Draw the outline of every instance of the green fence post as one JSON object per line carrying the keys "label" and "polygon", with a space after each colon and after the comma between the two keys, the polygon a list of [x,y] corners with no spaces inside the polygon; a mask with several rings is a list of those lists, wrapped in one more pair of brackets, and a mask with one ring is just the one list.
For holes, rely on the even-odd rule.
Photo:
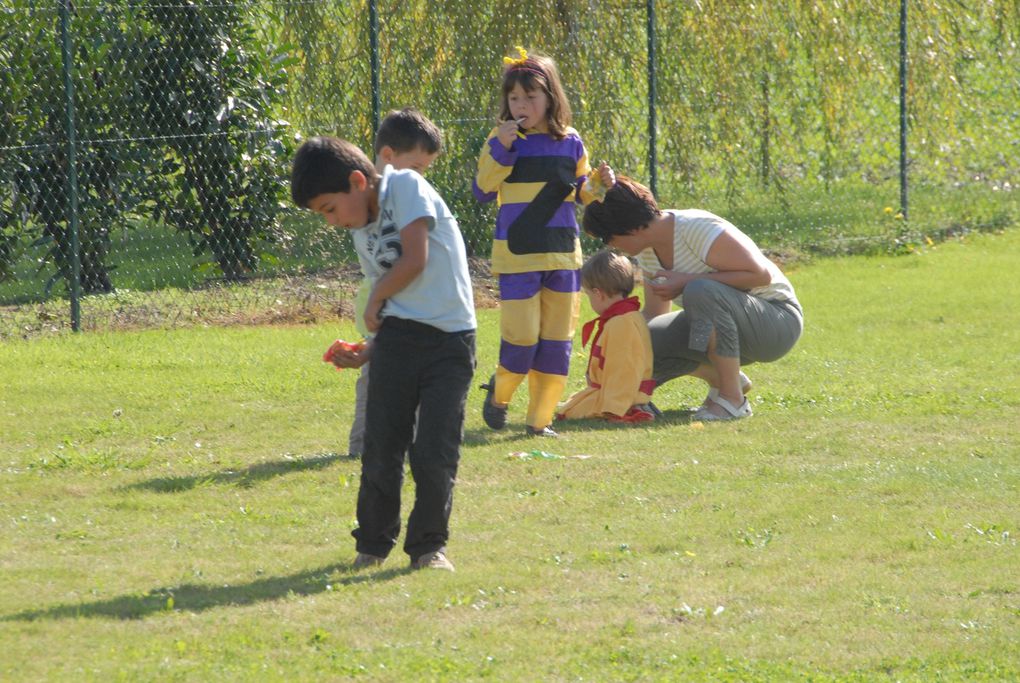
{"label": "green fence post", "polygon": [[899,82],[900,116],[900,211],[905,222],[908,217],[908,187],[907,154],[907,71],[908,64],[907,49],[907,6],[908,0],[901,0],[900,7],[900,65]]}
{"label": "green fence post", "polygon": [[374,145],[374,134],[378,127],[380,118],[379,54],[378,49],[378,36],[379,30],[377,0],[369,0],[369,30],[370,52],[371,86],[372,120],[372,132]]}
{"label": "green fence post", "polygon": [[76,133],[74,103],[74,86],[72,76],[72,40],[70,30],[70,0],[60,0],[60,19],[62,43],[62,66],[64,83],[67,135],[68,193],[68,217],[72,271],[71,294],[71,316],[72,330],[76,332],[80,331],[80,314],[81,274],[78,213],[78,187],[76,161]]}
{"label": "green fence post", "polygon": [[647,55],[648,63],[647,67],[648,75],[648,132],[649,136],[648,149],[649,181],[651,190],[654,196],[658,197],[657,186],[657,165],[656,86],[656,39],[655,35],[656,21],[654,0],[647,0]]}

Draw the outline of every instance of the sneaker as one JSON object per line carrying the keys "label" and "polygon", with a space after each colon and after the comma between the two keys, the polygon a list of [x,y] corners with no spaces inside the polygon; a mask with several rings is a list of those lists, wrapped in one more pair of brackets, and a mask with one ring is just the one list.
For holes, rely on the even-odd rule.
{"label": "sneaker", "polygon": [[526,428],[526,435],[533,437],[545,437],[554,438],[558,437],[558,433],[553,430],[549,425],[541,428],[537,428],[527,425]]}
{"label": "sneaker", "polygon": [[749,402],[745,396],[740,406],[735,406],[727,400],[717,395],[711,402],[720,408],[719,413],[714,412],[711,406],[706,406],[698,409],[692,418],[699,421],[725,421],[741,419],[752,416],[753,412]]}
{"label": "sneaker", "polygon": [[485,389],[486,393],[482,409],[483,418],[488,427],[494,430],[501,430],[506,428],[508,407],[497,407],[493,402],[493,398],[495,387],[495,375],[492,375],[487,384],[480,385],[480,388]]}
{"label": "sneaker", "polygon": [[383,564],[386,558],[366,553],[359,552],[352,564],[352,568],[357,569],[373,567],[379,566]]}
{"label": "sneaker", "polygon": [[438,569],[450,571],[455,571],[454,566],[446,556],[443,551],[437,551],[430,553],[426,553],[411,561],[411,568],[416,570],[423,569]]}
{"label": "sneaker", "polygon": [[[699,412],[710,411],[710,402],[714,402],[718,395],[718,389],[714,388],[710,388],[708,394],[703,402],[696,411]],[[753,387],[752,383],[750,379],[743,371],[739,371],[738,375],[742,394],[747,395]]]}

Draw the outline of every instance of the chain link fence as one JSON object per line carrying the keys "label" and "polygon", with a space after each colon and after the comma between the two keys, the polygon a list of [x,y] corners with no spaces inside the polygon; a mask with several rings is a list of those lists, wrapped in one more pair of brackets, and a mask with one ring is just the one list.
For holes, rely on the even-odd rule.
{"label": "chain link fence", "polygon": [[[444,130],[446,148],[428,175],[458,216],[474,263],[483,273],[494,221],[493,207],[476,203],[469,190],[481,144],[495,119],[503,57],[518,44],[552,55],[560,66],[579,130],[592,157],[655,187],[663,207],[701,207],[726,216],[766,247],[790,259],[802,254],[915,249],[948,234],[1010,226],[1020,217],[1020,4],[1015,0],[938,0],[783,3],[551,0],[545,2],[386,0],[365,2],[120,0],[75,4],[68,1],[0,0],[0,339],[52,330],[315,319],[345,312],[357,277],[349,236],[288,205],[289,157],[303,137],[338,134],[370,151],[377,118],[391,108],[416,105]],[[901,45],[906,49],[906,152],[901,154]]]}

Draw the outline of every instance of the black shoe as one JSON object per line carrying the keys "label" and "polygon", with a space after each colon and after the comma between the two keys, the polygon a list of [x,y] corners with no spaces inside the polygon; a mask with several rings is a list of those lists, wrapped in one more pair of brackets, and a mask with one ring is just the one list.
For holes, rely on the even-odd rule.
{"label": "black shoe", "polygon": [[495,376],[492,375],[487,384],[480,385],[480,388],[487,390],[482,409],[483,418],[488,427],[494,430],[501,430],[506,428],[508,407],[497,407],[493,402],[493,398],[495,387]]}
{"label": "black shoe", "polygon": [[663,418],[664,416],[662,411],[655,406],[655,404],[651,402],[647,402],[649,403],[645,404],[656,419]]}
{"label": "black shoe", "polygon": [[558,433],[556,432],[548,426],[541,428],[537,428],[527,425],[526,430],[527,435],[533,437],[543,437],[554,438],[558,437]]}

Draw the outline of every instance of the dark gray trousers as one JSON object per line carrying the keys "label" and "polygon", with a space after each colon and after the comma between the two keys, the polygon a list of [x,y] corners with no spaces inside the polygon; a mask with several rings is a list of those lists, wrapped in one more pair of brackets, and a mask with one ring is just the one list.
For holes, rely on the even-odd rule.
{"label": "dark gray trousers", "polygon": [[803,327],[802,312],[797,304],[770,302],[724,284],[706,279],[695,279],[686,286],[683,293],[683,310],[661,315],[649,322],[654,358],[653,378],[660,384],[674,378],[689,374],[700,365],[708,362],[706,350],[712,330],[716,332],[716,352],[723,357],[739,357],[741,365],[776,360],[790,351],[800,337]]}
{"label": "dark gray trousers", "polygon": [[[365,444],[357,506],[358,528],[352,532],[359,552],[386,557],[396,543],[400,530],[400,498],[406,452],[415,484],[415,502],[408,518],[404,549],[412,559],[445,548],[449,534],[449,521],[462,439],[466,398],[475,367],[475,330],[450,334],[419,322],[386,317],[374,340],[369,373]],[[416,410],[420,413],[415,433]]]}

